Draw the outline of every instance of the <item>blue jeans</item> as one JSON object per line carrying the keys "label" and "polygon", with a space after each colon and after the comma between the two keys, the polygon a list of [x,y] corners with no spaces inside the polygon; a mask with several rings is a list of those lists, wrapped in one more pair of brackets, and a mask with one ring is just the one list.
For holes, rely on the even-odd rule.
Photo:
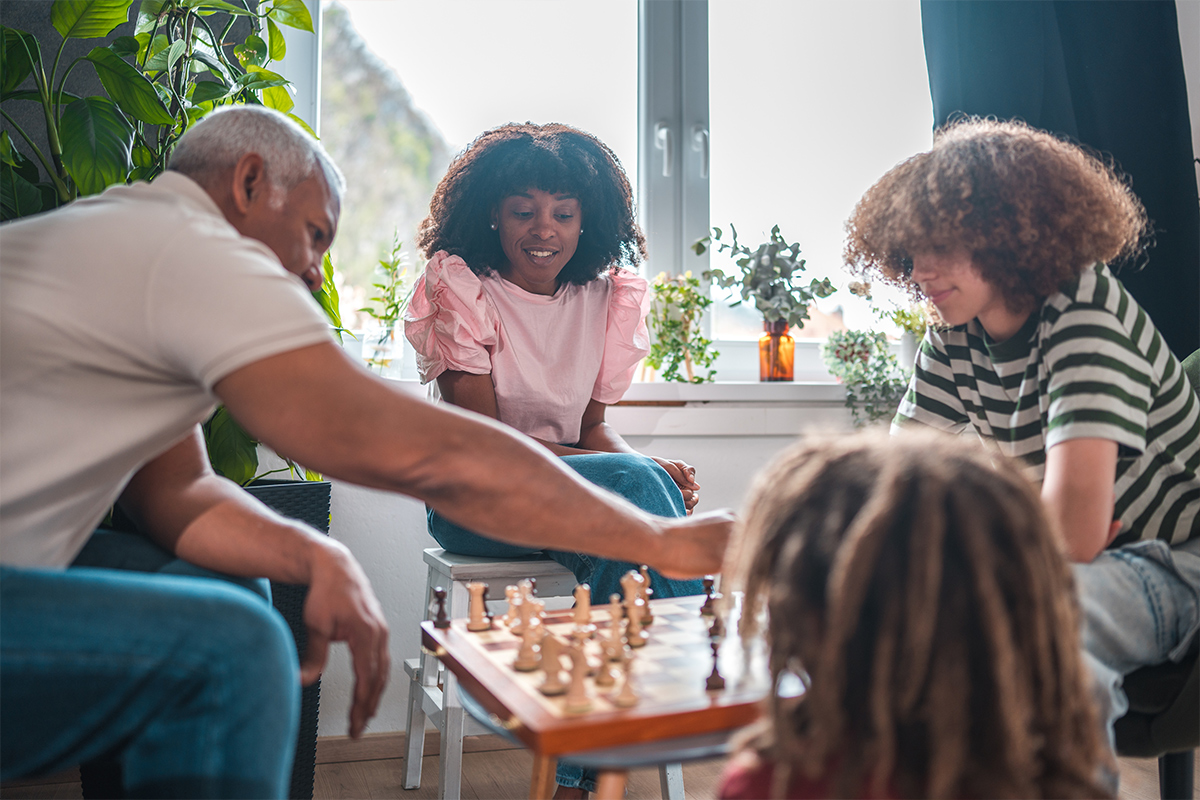
{"label": "blue jeans", "polygon": [[1128,711],[1128,701],[1122,688],[1124,676],[1138,668],[1183,658],[1200,625],[1200,538],[1172,548],[1162,541],[1144,541],[1105,551],[1091,563],[1073,565],[1083,616],[1083,645],[1087,662],[1107,707],[1101,710],[1111,745],[1113,741],[1113,723]]}
{"label": "blue jeans", "polygon": [[[660,516],[681,517],[686,514],[681,492],[666,471],[650,458],[638,454],[603,453],[564,456],[561,461],[588,481],[617,494],[644,510]],[[545,555],[571,570],[579,582],[589,584],[594,604],[606,603],[610,595],[621,593],[620,578],[639,565],[572,552],[545,550]],[[509,544],[486,538],[452,523],[430,509],[428,513],[428,529],[433,538],[447,551],[467,555],[502,558],[528,555],[544,551]],[[655,598],[676,597],[700,594],[703,590],[700,580],[670,580],[651,569],[651,586]],[[570,765],[559,764],[556,780],[561,785],[595,791],[595,772]]]}
{"label": "blue jeans", "polygon": [[[129,797],[286,797],[298,724],[298,666],[294,643],[282,619],[261,597],[221,579],[81,567],[59,570],[0,567],[0,696],[4,697],[0,726],[0,780],[54,771],[117,751]],[[172,565],[167,571],[188,571]]]}

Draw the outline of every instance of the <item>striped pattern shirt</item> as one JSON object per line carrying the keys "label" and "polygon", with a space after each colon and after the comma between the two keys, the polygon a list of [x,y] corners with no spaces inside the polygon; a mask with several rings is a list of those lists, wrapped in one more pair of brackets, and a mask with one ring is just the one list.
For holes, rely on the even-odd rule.
{"label": "striped pattern shirt", "polygon": [[1075,438],[1104,438],[1118,443],[1115,515],[1122,521],[1121,532],[1110,547],[1153,537],[1175,544],[1200,536],[1200,399],[1148,316],[1104,264],[1085,270],[1075,283],[1047,299],[1012,338],[997,344],[976,321],[949,329],[929,329],[918,356],[913,377],[893,423],[893,428],[913,422],[956,433],[974,433],[1027,464],[1029,477],[1041,484],[1048,448]]}

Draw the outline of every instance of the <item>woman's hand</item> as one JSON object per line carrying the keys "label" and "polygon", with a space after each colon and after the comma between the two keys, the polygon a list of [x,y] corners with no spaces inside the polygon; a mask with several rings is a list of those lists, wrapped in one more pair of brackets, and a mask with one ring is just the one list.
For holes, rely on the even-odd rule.
{"label": "woman's hand", "polygon": [[699,485],[695,480],[695,468],[681,461],[664,459],[652,456],[650,457],[663,468],[673,480],[681,491],[687,515],[691,515],[698,502]]}

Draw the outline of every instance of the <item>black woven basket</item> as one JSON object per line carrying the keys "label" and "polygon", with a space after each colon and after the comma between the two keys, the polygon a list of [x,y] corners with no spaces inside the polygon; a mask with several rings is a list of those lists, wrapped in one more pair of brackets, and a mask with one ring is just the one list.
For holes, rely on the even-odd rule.
{"label": "black woven basket", "polygon": [[[329,534],[331,484],[326,481],[293,481],[259,480],[246,489],[257,499],[283,516],[300,521],[319,531]],[[320,680],[302,689],[300,721],[295,758],[288,796],[294,800],[311,800],[314,791],[315,755],[319,709]],[[304,603],[309,589],[305,586],[272,582],[271,587],[273,604],[286,621],[294,637],[298,653],[302,659],[307,645],[307,634],[303,619]]]}

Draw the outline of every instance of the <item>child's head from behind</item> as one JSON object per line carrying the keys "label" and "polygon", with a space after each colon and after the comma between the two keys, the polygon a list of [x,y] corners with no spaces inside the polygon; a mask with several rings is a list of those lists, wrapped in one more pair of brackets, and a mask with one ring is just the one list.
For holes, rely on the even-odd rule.
{"label": "child's head from behind", "polygon": [[932,149],[898,164],[865,193],[847,223],[846,264],[865,275],[880,277],[920,294],[910,275],[913,254],[959,250],[969,253],[982,278],[999,292],[1011,310],[1019,311],[1065,287],[1089,265],[1130,257],[1139,252],[1147,225],[1142,205],[1112,169],[1077,146],[1021,123],[972,118],[948,125],[938,132]]}
{"label": "child's head from behind", "polygon": [[727,569],[735,585],[745,582],[744,636],[762,603],[768,608],[771,674],[805,673],[812,682],[802,703],[774,699],[770,724],[755,745],[776,762],[831,778],[830,791],[853,794],[894,790],[913,797],[1015,797],[1095,795],[1093,776],[1103,752],[1080,657],[1072,579],[1031,485],[1008,463],[997,463],[977,446],[946,437],[857,435],[834,440],[799,443],[758,476]]}

